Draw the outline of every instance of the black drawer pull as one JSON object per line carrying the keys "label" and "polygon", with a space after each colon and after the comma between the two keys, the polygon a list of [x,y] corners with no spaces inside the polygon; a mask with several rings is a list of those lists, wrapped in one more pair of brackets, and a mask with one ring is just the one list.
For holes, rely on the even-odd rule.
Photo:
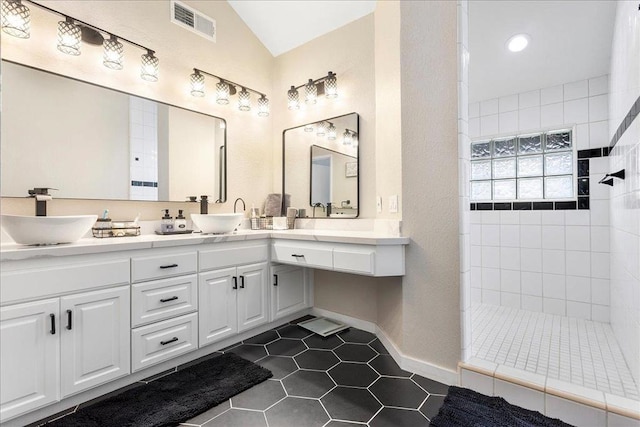
{"label": "black drawer pull", "polygon": [[66,328],[67,330],[71,330],[72,328],[72,311],[70,310],[66,310],[67,314],[67,324]]}
{"label": "black drawer pull", "polygon": [[298,258],[303,258],[304,256],[305,255],[297,254],[293,254],[290,256]]}
{"label": "black drawer pull", "polygon": [[159,299],[161,300],[159,301],[163,303],[171,301],[176,300],[180,297],[177,296],[173,296],[173,297],[163,299]]}
{"label": "black drawer pull", "polygon": [[240,276],[241,282],[240,288],[242,289],[245,288],[245,278],[244,276]]}
{"label": "black drawer pull", "polygon": [[178,267],[178,264],[174,263],[174,264],[165,265],[161,265],[160,268],[161,269],[165,269]]}
{"label": "black drawer pull", "polygon": [[165,341],[161,341],[160,344],[164,346],[165,345],[170,344],[170,343],[178,341],[178,337],[174,337],[169,340]]}
{"label": "black drawer pull", "polygon": [[233,286],[232,289],[234,289],[234,290],[238,289],[237,281],[237,277],[235,276],[232,277],[233,282]]}
{"label": "black drawer pull", "polygon": [[55,322],[55,314],[50,314],[51,326],[50,332],[52,335],[56,333]]}
{"label": "black drawer pull", "polygon": [[276,274],[272,275],[274,276],[274,284],[272,285],[277,286],[278,286],[278,275]]}

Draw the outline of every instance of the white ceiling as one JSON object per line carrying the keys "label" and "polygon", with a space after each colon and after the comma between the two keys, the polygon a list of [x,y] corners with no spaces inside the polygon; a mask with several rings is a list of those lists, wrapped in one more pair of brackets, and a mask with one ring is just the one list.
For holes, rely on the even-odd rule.
{"label": "white ceiling", "polygon": [[[488,1],[470,0],[469,5],[469,50],[470,54],[469,73],[469,101],[474,102],[608,74],[616,3],[610,0],[598,1],[560,1]],[[529,45],[524,51],[516,53],[509,52],[505,46],[506,41],[516,33],[527,33],[531,38]]]}
{"label": "white ceiling", "polygon": [[331,31],[371,13],[375,10],[376,0],[337,0],[331,1],[321,0],[286,0],[282,1],[262,0],[228,0],[228,2],[273,56],[277,56]]}

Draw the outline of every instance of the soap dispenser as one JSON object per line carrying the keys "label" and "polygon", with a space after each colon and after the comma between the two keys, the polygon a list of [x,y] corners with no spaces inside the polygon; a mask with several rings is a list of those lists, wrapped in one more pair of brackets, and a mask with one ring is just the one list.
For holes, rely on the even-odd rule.
{"label": "soap dispenser", "polygon": [[183,215],[183,210],[179,210],[178,216],[176,218],[174,222],[174,226],[177,231],[186,231],[187,229],[187,224],[186,219]]}
{"label": "soap dispenser", "polygon": [[164,233],[169,233],[174,231],[174,223],[173,219],[169,214],[169,209],[165,209],[164,212],[165,212],[161,222],[161,232]]}

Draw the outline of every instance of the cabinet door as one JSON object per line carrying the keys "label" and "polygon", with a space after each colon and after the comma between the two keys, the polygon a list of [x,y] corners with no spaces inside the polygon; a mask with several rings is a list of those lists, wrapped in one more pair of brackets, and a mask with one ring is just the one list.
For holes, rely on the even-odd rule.
{"label": "cabinet door", "polygon": [[306,269],[300,267],[284,265],[277,265],[272,267],[271,308],[272,320],[276,320],[283,317],[308,307],[308,287],[306,281]]}
{"label": "cabinet door", "polygon": [[238,332],[236,301],[237,288],[235,279],[236,273],[236,268],[227,268],[199,274],[199,343],[200,347],[220,340]]}
{"label": "cabinet door", "polygon": [[59,400],[59,391],[58,382],[60,377],[59,364],[59,301],[58,298],[4,307],[0,309],[0,421],[4,421],[31,410]]}
{"label": "cabinet door", "polygon": [[268,267],[267,263],[260,263],[237,267],[239,288],[237,301],[238,309],[238,326],[239,332],[247,330],[267,322],[269,316],[268,311],[267,296],[268,282],[267,284]]}
{"label": "cabinet door", "polygon": [[130,373],[130,292],[129,285],[115,288],[73,295],[61,298],[61,386],[62,398]]}

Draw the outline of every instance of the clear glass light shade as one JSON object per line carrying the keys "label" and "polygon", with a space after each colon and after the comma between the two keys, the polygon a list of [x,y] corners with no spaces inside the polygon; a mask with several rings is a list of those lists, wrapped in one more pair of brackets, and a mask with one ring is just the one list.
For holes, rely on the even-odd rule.
{"label": "clear glass light shade", "polygon": [[149,52],[141,56],[142,65],[141,68],[141,78],[147,81],[155,82],[158,80],[159,66],[159,62],[158,58],[154,56],[153,52]]}
{"label": "clear glass light shade", "polygon": [[326,130],[327,126],[325,122],[320,122],[317,124],[316,131],[316,135],[319,137],[323,136],[326,134]]}
{"label": "clear glass light shade", "polygon": [[196,71],[190,75],[191,93],[192,96],[200,97],[204,97],[205,93],[205,80],[203,75]]}
{"label": "clear glass light shade", "polygon": [[337,79],[335,74],[331,72],[329,72],[327,77],[324,81],[325,91],[325,96],[328,98],[335,98],[338,96],[337,87]]}
{"label": "clear glass light shade", "polygon": [[337,137],[337,131],[335,125],[332,123],[330,123],[328,128],[327,129],[327,138],[330,140],[335,140]]}
{"label": "clear glass light shade", "polygon": [[306,126],[305,124],[304,131],[307,132],[314,132],[315,128],[313,124],[307,124]]}
{"label": "clear glass light shade", "polygon": [[2,30],[8,34],[20,38],[30,38],[30,10],[18,0],[6,0],[2,1],[1,12],[1,20]]}
{"label": "clear glass light shade", "polygon": [[299,94],[297,90],[296,90],[294,86],[291,86],[291,89],[287,92],[288,96],[288,109],[291,110],[298,110],[300,106],[299,103]]}
{"label": "clear glass light shade", "polygon": [[263,95],[259,98],[258,99],[257,103],[258,109],[258,116],[264,117],[269,116],[270,110],[269,104],[269,100]]}
{"label": "clear glass light shade", "polygon": [[118,41],[115,36],[111,36],[111,38],[104,40],[103,45],[104,50],[103,57],[103,64],[108,68],[116,70],[121,70],[123,67],[123,44]]}
{"label": "clear glass light shade", "polygon": [[310,78],[308,82],[305,86],[305,102],[308,104],[316,104],[317,100],[317,88],[316,86]]}
{"label": "clear glass light shade", "polygon": [[216,102],[221,105],[225,105],[229,103],[230,88],[228,83],[224,82],[225,81],[221,81],[216,84]]}
{"label": "clear glass light shade", "polygon": [[245,88],[241,88],[243,89],[238,93],[238,106],[240,111],[248,111],[251,109],[250,102],[250,94]]}
{"label": "clear glass light shade", "polygon": [[63,53],[76,56],[80,55],[81,37],[81,28],[70,20],[58,21],[57,42],[58,40],[57,47]]}
{"label": "clear glass light shade", "polygon": [[348,130],[343,133],[343,145],[351,145],[352,143],[352,138],[351,134]]}

